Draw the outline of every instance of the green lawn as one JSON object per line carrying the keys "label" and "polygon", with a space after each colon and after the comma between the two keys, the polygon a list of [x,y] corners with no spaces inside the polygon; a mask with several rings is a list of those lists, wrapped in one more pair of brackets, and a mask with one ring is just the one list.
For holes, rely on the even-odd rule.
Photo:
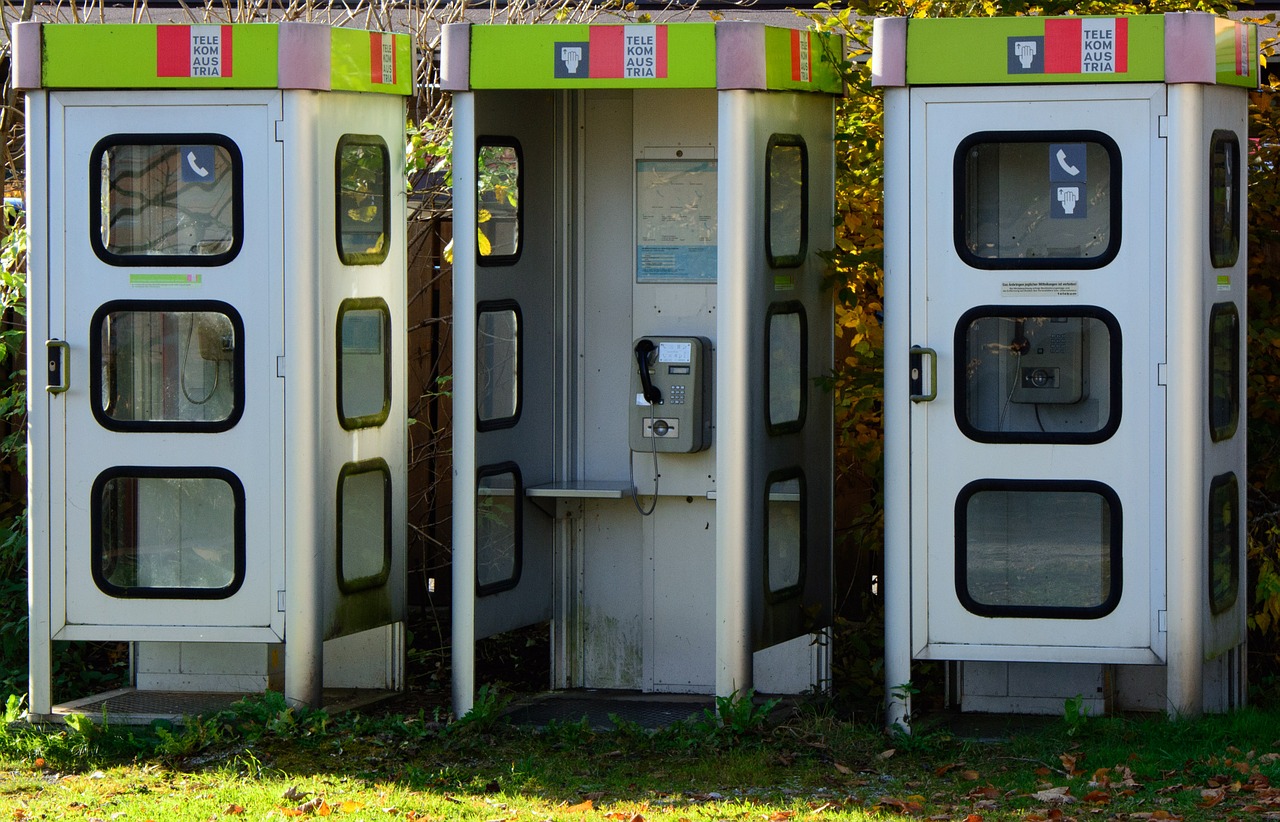
{"label": "green lawn", "polygon": [[765,720],[763,710],[735,711],[731,725],[704,721],[651,733],[623,722],[607,733],[570,722],[539,730],[509,726],[492,703],[462,721],[444,724],[423,713],[298,714],[270,695],[176,728],[129,729],[79,722],[76,726],[42,731],[17,722],[0,731],[0,819],[171,820],[280,819],[317,816],[374,820],[673,820],[894,819],[1017,820],[1280,819],[1280,728],[1280,712],[1258,710],[1172,723],[1162,718],[1057,718],[1021,723],[981,741],[947,730],[944,716],[927,717],[913,737],[887,737],[877,728],[847,721],[836,708],[816,702]]}

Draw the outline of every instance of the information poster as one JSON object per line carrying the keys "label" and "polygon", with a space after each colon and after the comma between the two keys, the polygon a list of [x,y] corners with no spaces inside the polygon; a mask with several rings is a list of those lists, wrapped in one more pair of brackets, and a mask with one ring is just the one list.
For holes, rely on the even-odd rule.
{"label": "information poster", "polygon": [[637,282],[715,282],[717,262],[717,185],[715,160],[674,160],[638,160],[636,167],[637,256],[636,261]]}

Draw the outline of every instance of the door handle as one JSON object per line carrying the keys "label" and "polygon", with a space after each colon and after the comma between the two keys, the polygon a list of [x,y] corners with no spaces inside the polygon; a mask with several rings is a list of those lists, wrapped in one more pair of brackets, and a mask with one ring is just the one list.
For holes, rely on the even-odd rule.
{"label": "door handle", "polygon": [[[910,381],[910,398],[912,402],[920,403],[933,401],[937,395],[937,354],[934,349],[913,345],[909,357]],[[928,369],[926,373],[924,361],[927,357]],[[925,385],[927,377],[927,392]]]}
{"label": "door handle", "polygon": [[46,390],[53,395],[64,393],[70,389],[69,357],[71,348],[67,342],[55,339],[47,340],[47,362],[48,380]]}

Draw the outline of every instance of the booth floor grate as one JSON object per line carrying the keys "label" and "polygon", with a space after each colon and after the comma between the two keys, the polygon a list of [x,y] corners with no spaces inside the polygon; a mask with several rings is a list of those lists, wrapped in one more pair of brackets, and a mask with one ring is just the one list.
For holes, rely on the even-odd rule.
{"label": "booth floor grate", "polygon": [[[141,690],[134,688],[123,688],[53,706],[52,716],[35,718],[61,723],[68,715],[79,714],[98,719],[105,715],[108,724],[145,725],[157,720],[180,722],[186,717],[217,712],[228,709],[236,702],[253,695],[249,693],[166,691]],[[351,689],[325,689],[323,696],[325,709],[331,714],[367,706],[378,701],[396,696],[396,692],[377,690]]]}
{"label": "booth floor grate", "polygon": [[714,710],[715,704],[712,697],[662,694],[640,694],[629,692],[570,691],[538,695],[519,702],[507,710],[505,715],[513,724],[538,727],[544,727],[552,722],[578,722],[584,719],[593,729],[610,730],[617,727],[610,716],[615,716],[624,722],[632,722],[646,729],[660,729],[687,720],[701,718],[705,709]]}

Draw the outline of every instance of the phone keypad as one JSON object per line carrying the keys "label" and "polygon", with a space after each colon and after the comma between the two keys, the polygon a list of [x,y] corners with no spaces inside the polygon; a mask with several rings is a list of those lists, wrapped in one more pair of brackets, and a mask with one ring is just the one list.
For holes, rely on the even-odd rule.
{"label": "phone keypad", "polygon": [[672,404],[684,404],[686,395],[686,386],[681,384],[670,385],[668,397],[668,402]]}

